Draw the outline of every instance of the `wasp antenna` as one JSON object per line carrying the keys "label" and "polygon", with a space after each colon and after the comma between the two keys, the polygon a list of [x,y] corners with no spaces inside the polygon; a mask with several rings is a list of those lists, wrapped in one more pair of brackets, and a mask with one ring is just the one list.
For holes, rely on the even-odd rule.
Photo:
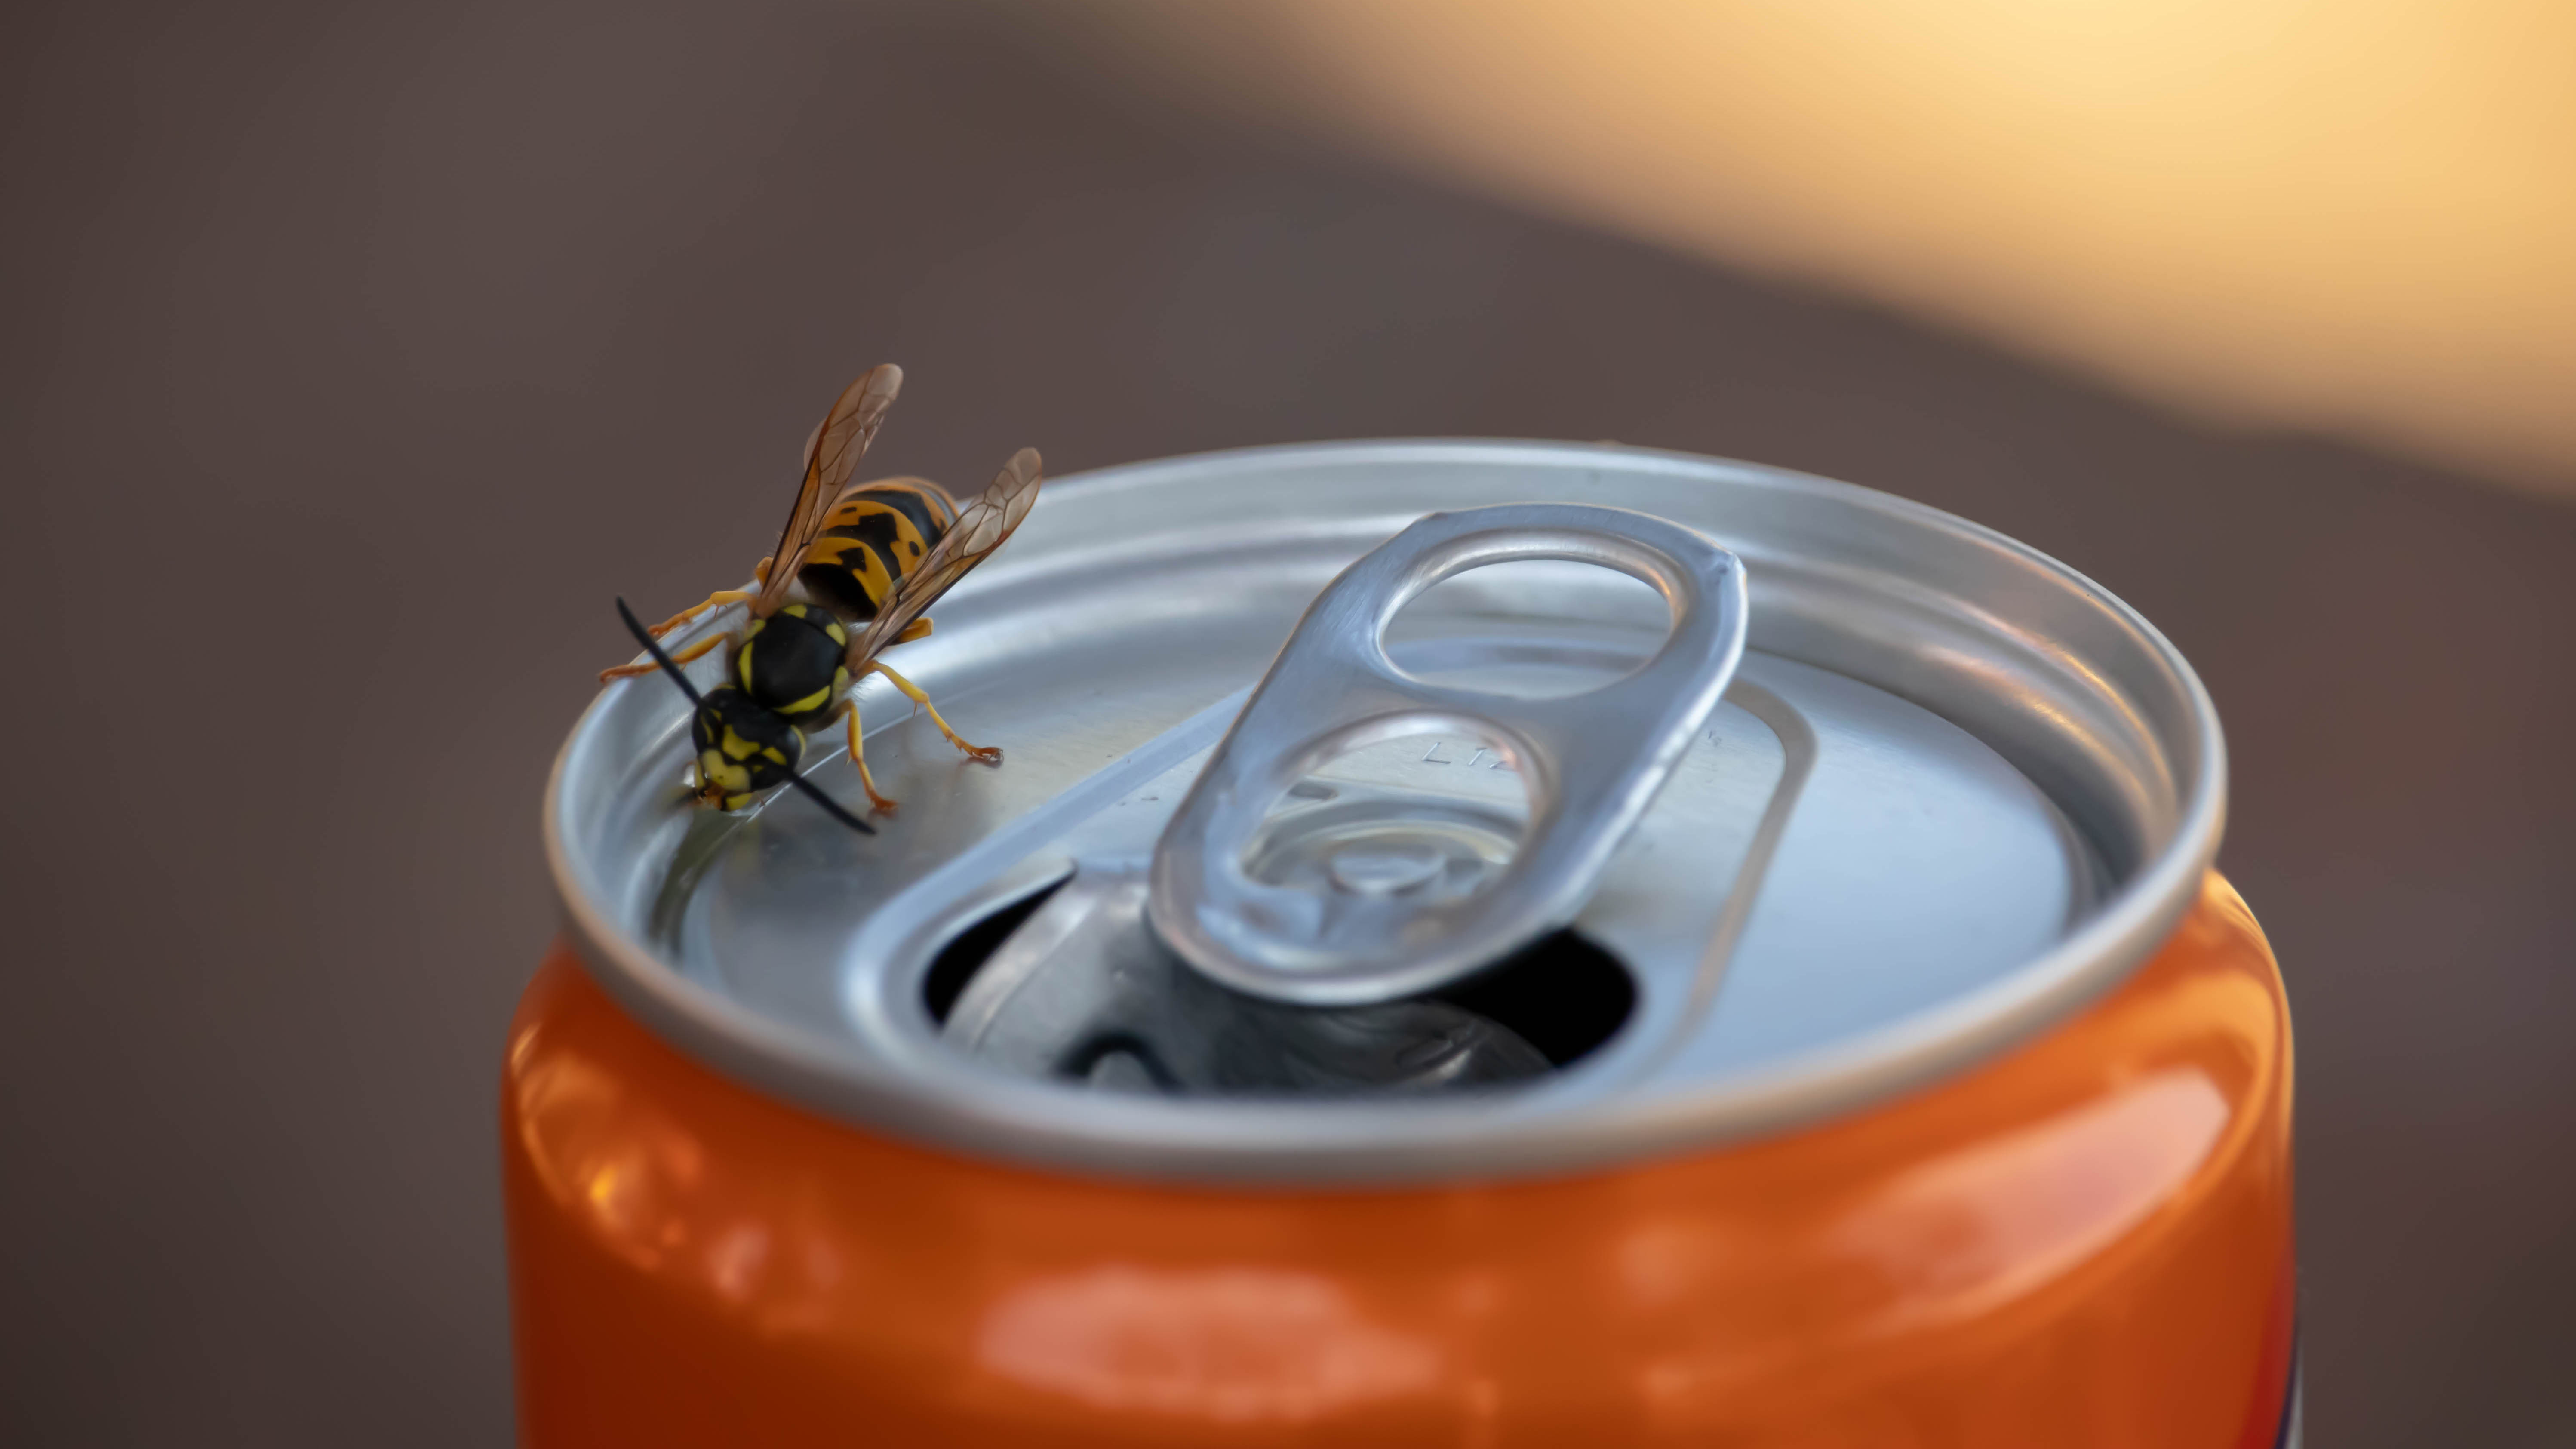
{"label": "wasp antenna", "polygon": [[[687,696],[693,707],[703,707],[703,697],[620,596],[616,602],[621,619],[655,661]],[[836,819],[862,834],[875,835],[875,828],[849,811],[818,788],[791,770],[786,780]]]}
{"label": "wasp antenna", "polygon": [[842,823],[863,834],[873,835],[877,833],[874,827],[851,812],[801,775],[791,772],[786,775],[787,782],[803,793],[817,805]]}
{"label": "wasp antenna", "polygon": [[686,677],[684,673],[641,622],[621,596],[616,601],[619,613],[626,626],[663,671],[667,673],[695,707],[703,704],[702,694]]}

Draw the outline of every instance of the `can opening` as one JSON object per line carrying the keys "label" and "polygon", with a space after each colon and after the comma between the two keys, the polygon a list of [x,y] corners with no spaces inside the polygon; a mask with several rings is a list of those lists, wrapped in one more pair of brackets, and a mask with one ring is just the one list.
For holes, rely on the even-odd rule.
{"label": "can opening", "polygon": [[923,1003],[934,1023],[944,1025],[973,976],[1009,936],[1025,923],[1063,885],[1061,881],[994,911],[952,938],[934,957],[924,977],[922,989]]}
{"label": "can opening", "polygon": [[1141,921],[1141,888],[1132,880],[1091,881],[1077,876],[993,911],[955,934],[934,958],[922,983],[922,1004],[950,1043],[1009,1073],[1094,1089],[1167,1095],[1247,1097],[1417,1095],[1530,1083],[1584,1060],[1616,1036],[1635,1008],[1638,993],[1627,968],[1607,950],[1569,929],[1552,933],[1473,977],[1421,995],[1358,1007],[1306,1007],[1231,991],[1188,968],[1158,943]]}
{"label": "can opening", "polygon": [[1492,968],[1430,995],[1509,1028],[1545,1057],[1553,1070],[1571,1066],[1609,1042],[1626,1022],[1637,1001],[1636,987],[1628,971],[1613,954],[1569,927],[1544,936]]}

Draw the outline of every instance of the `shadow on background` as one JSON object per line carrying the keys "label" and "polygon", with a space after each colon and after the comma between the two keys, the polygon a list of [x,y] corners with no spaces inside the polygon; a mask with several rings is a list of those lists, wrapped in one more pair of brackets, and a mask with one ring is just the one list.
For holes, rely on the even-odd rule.
{"label": "shadow on background", "polygon": [[793,450],[835,388],[869,362],[901,360],[911,380],[870,466],[973,485],[1007,447],[1035,441],[1056,471],[1233,444],[1397,433],[1609,438],[1807,468],[1923,500],[2017,535],[2106,583],[2163,627],[2204,672],[2231,731],[2236,806],[2223,861],[2275,934],[2299,1015],[2302,1223],[2314,1443],[2543,1445],[2576,1433],[2560,1371],[2576,1348],[2576,969],[2576,512],[2328,442],[2215,431],[1880,310],[1722,272],[1143,98],[1028,33],[971,12],[769,3],[733,7],[512,5],[372,17],[279,3],[232,14],[99,8],[13,21],[6,70],[5,466],[13,487],[21,685],[9,714],[11,1003],[0,1015],[6,1382],[0,1436],[12,1442],[485,1444],[509,1433],[507,1340],[492,1132],[497,1054],[512,1000],[553,927],[536,837],[537,788],[598,667],[627,655],[609,598],[668,609],[742,574],[774,530]]}

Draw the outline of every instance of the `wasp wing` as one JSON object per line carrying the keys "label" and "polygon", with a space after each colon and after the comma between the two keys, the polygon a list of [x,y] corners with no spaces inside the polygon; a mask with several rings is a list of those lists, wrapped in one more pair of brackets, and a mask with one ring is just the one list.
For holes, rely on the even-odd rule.
{"label": "wasp wing", "polygon": [[847,649],[846,658],[854,674],[866,665],[963,576],[1008,539],[1034,503],[1042,479],[1040,455],[1033,448],[1016,453],[982,495],[964,507],[956,521],[920,565],[904,574],[888,604]]}
{"label": "wasp wing", "polygon": [[890,363],[871,369],[844,390],[806,445],[804,474],[797,500],[771,558],[769,570],[752,605],[753,617],[766,617],[782,605],[796,575],[798,563],[877,432],[901,385],[902,371]]}

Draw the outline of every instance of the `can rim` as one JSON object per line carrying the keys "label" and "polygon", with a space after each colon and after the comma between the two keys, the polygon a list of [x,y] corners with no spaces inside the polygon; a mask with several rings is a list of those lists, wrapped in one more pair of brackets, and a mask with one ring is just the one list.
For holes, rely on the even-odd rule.
{"label": "can rim", "polygon": [[[2227,763],[2223,731],[2206,688],[2181,654],[2145,617],[2087,575],[2000,532],[1908,498],[1793,470],[1678,451],[1532,440],[1423,438],[1291,444],[1211,451],[1101,469],[1049,481],[1050,492],[1092,496],[1188,474],[1197,479],[1303,464],[1620,459],[1630,467],[1655,461],[1708,482],[1820,495],[1846,506],[1999,553],[2057,579],[2116,622],[2145,652],[2186,716],[2171,834],[2085,919],[2014,974],[1793,1061],[1752,1081],[1721,1081],[1632,1109],[1611,1132],[1578,1115],[1546,1119],[1459,1098],[1370,1107],[1233,1101],[1192,1121],[1170,1107],[1081,1097],[1082,1141],[1050,1141],[1049,1122],[1070,1127],[1065,1094],[1021,1083],[1020,1109],[1006,1118],[968,1103],[928,1103],[871,1079],[823,1038],[791,1028],[671,969],[585,891],[564,831],[567,782],[578,753],[616,692],[594,697],[555,756],[541,813],[545,853],[566,929],[588,973],[624,1007],[693,1058],[751,1086],[845,1120],[932,1146],[1087,1174],[1213,1184],[1292,1181],[1316,1187],[1381,1187],[1394,1182],[1553,1175],[1729,1143],[1794,1128],[1964,1069],[2068,1016],[2116,985],[2166,941],[2197,898],[2224,831]],[[1357,1109],[1411,1129],[1355,1150],[1322,1119]]]}

